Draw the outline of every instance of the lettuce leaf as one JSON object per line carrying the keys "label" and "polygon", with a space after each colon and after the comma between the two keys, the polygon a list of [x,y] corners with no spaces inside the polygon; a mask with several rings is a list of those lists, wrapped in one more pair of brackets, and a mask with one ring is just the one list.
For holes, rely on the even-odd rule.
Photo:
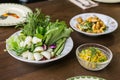
{"label": "lettuce leaf", "polygon": [[51,24],[52,25],[47,26],[47,30],[46,28],[47,31],[44,37],[45,43],[45,44],[49,45],[53,44],[59,40],[60,39],[64,38],[68,38],[70,35],[70,34],[73,30],[71,28],[67,28],[67,24],[66,26],[65,22],[61,21],[62,22],[57,21],[56,22]]}
{"label": "lettuce leaf", "polygon": [[21,38],[23,37],[17,36],[11,36],[10,38],[6,40],[7,46],[8,44],[8,49],[11,50],[15,51],[17,54],[18,55],[22,55],[20,54],[27,50],[28,49],[24,47],[20,47]]}

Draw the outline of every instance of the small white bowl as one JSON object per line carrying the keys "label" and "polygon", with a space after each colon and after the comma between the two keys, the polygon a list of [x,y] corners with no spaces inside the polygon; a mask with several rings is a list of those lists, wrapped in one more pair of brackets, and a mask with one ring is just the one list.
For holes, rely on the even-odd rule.
{"label": "small white bowl", "polygon": [[[82,67],[83,67],[88,70],[95,71],[102,70],[103,69],[111,62],[113,55],[111,51],[111,50],[104,46],[99,44],[93,43],[85,43],[87,44],[83,44],[79,46],[76,50],[76,56],[78,60]],[[82,50],[88,48],[89,47],[95,47],[102,51],[107,57],[108,59],[106,61],[97,63],[95,62],[90,62],[86,61],[79,57],[79,55],[81,51]],[[94,66],[96,67],[93,67]]]}
{"label": "small white bowl", "polygon": [[[79,14],[73,17],[70,21],[70,25],[75,31],[79,32],[88,36],[98,36],[107,34],[111,33],[117,29],[118,25],[117,21],[111,17],[103,14],[97,13],[82,13],[84,14]],[[103,21],[106,26],[107,26],[107,30],[104,31],[106,32],[100,33],[90,33],[79,30],[76,26],[77,23],[79,23],[75,20],[80,17],[84,20],[85,20],[89,17],[95,17],[96,16]]]}

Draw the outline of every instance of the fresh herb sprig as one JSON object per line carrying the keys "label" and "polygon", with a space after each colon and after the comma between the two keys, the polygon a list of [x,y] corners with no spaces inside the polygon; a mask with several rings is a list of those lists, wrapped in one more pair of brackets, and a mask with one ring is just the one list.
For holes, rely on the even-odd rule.
{"label": "fresh herb sprig", "polygon": [[39,9],[36,9],[34,13],[28,13],[28,15],[26,19],[26,23],[17,25],[17,27],[24,27],[22,29],[22,33],[26,35],[27,36],[36,36],[34,35],[38,33],[38,32],[42,35],[44,35],[46,31],[47,30],[45,30],[48,25],[50,22],[50,16],[46,16],[42,13],[41,12]]}

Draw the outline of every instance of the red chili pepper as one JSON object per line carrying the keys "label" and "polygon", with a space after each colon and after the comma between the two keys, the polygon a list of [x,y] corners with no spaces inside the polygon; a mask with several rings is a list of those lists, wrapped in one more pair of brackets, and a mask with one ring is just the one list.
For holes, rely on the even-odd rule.
{"label": "red chili pepper", "polygon": [[17,18],[19,18],[19,16],[14,13],[6,13],[2,15],[2,16],[6,17],[11,16]]}
{"label": "red chili pepper", "polygon": [[12,16],[18,18],[20,17],[14,13],[7,13],[8,16]]}

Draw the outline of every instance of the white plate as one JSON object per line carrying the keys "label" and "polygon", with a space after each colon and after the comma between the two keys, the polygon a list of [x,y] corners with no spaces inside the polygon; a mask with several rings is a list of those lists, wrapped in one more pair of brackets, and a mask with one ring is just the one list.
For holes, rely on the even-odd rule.
{"label": "white plate", "polygon": [[0,4],[0,15],[2,15],[8,12],[10,13],[14,13],[20,17],[18,18],[17,18],[9,16],[5,19],[4,20],[0,19],[0,26],[11,26],[16,25],[20,23],[24,23],[27,15],[30,11],[31,12],[33,11],[29,8],[25,6],[18,4],[6,3],[2,3],[4,4]]}
{"label": "white plate", "polygon": [[[22,58],[24,57],[17,56],[15,52],[8,49],[8,45],[6,43],[6,48],[9,54],[16,59],[21,61],[29,63],[42,64],[50,62],[63,58],[65,56],[72,50],[73,46],[73,41],[71,37],[69,37],[66,42],[63,50],[59,56],[55,58],[49,60],[37,61],[32,61]],[[19,35],[20,31],[17,32],[10,36],[9,38],[12,36],[14,36]]]}
{"label": "white plate", "polygon": [[72,77],[65,80],[107,80],[102,78],[91,76],[75,76],[77,77]]}
{"label": "white plate", "polygon": [[106,3],[119,3],[120,1],[120,0],[93,0],[96,1]]}
{"label": "white plate", "polygon": [[[79,14],[73,17],[70,21],[70,26],[76,31],[89,36],[97,36],[107,34],[112,32],[116,30],[118,26],[118,24],[116,20],[109,16],[103,14],[97,13],[82,13],[84,14]],[[104,22],[107,27],[108,27],[106,31],[102,33],[90,33],[82,31],[77,28],[76,29],[76,25],[78,22],[77,23],[76,18],[80,17],[84,20],[85,20],[89,17],[93,16],[91,17],[96,16]]]}

